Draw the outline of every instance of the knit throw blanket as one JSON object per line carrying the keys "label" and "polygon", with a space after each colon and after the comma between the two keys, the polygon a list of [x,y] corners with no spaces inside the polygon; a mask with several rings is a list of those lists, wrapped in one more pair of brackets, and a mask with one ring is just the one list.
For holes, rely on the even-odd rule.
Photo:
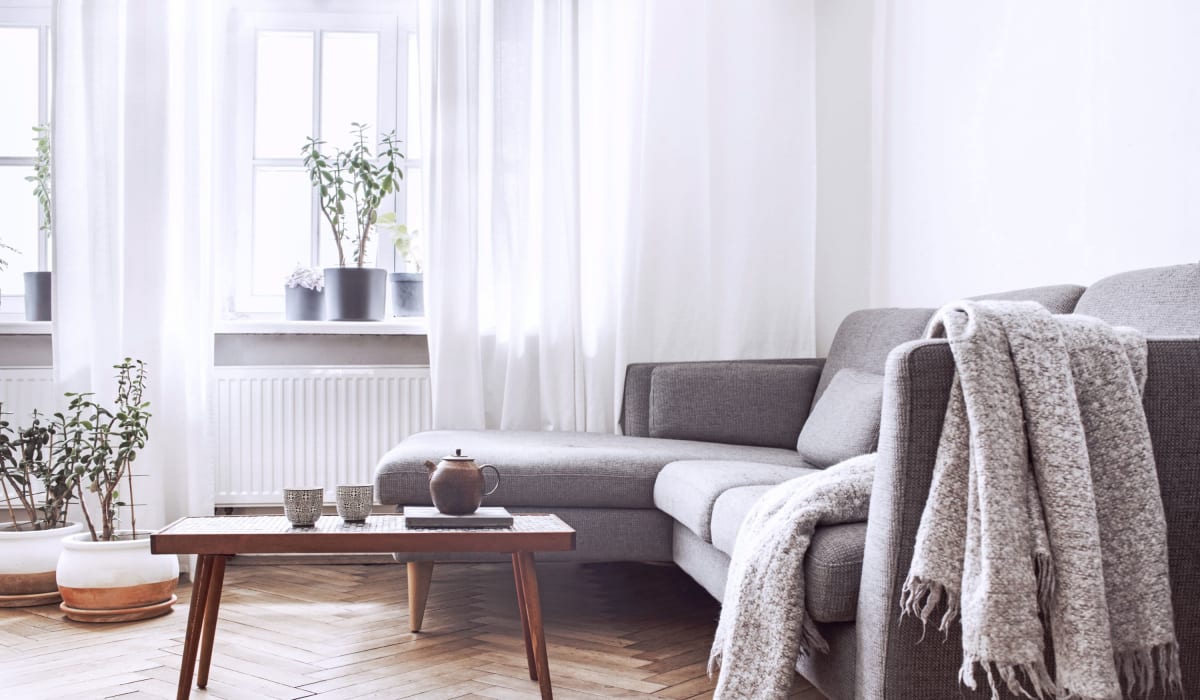
{"label": "knit throw blanket", "polygon": [[874,454],[856,457],[818,473],[788,481],[767,492],[749,511],[739,530],[727,579],[725,596],[709,662],[709,675],[720,669],[715,698],[785,698],[793,681],[795,663],[800,654],[829,649],[805,610],[803,562],[816,526],[865,521],[875,466]]}
{"label": "knit throw blanket", "polygon": [[[1141,395],[1146,375],[1146,342],[1135,330],[1114,328],[1084,316],[1052,316],[1036,303],[958,302],[939,311],[931,333],[948,337],[957,369],[940,441],[933,477],[901,603],[903,610],[927,622],[943,602],[945,606],[937,627],[944,632],[960,614],[964,652],[959,681],[975,690],[977,671],[983,671],[995,699],[1000,686],[1017,695],[1102,700],[1146,694],[1157,685],[1168,691],[1180,689],[1181,679],[1168,574],[1165,519]],[[1047,666],[1043,624],[1048,626],[1056,672],[1052,678]]]}

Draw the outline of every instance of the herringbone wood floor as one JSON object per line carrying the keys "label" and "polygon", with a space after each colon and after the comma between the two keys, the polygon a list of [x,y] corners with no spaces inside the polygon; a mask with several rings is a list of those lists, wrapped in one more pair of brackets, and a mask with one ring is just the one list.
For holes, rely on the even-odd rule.
{"label": "herringbone wood floor", "polygon": [[[231,566],[227,574],[209,690],[193,690],[192,698],[253,699],[265,698],[364,699],[537,698],[537,684],[528,679],[511,569],[507,564],[443,564],[436,567],[422,633],[408,633],[404,567],[396,565],[289,565]],[[711,696],[712,682],[705,676],[705,664],[719,605],[675,567],[631,564],[579,565],[543,563],[539,571],[555,696],[561,698],[629,697],[689,698]],[[89,626],[66,621],[56,607],[0,609],[0,697],[5,700],[87,698],[174,698],[190,587],[183,585],[175,612],[152,621]],[[819,700],[823,697],[798,676],[792,698]]]}

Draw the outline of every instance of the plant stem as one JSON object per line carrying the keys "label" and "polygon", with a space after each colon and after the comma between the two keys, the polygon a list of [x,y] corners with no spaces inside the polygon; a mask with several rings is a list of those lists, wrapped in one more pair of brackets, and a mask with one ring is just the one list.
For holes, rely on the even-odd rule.
{"label": "plant stem", "polygon": [[90,532],[93,541],[99,541],[91,518],[86,505],[85,493],[83,492],[82,481],[76,480],[76,486],[79,493],[79,500],[84,516],[84,518]]}
{"label": "plant stem", "polygon": [[126,462],[126,472],[129,489],[129,505],[131,520],[131,528],[132,538],[136,540],[136,518],[134,504],[133,477],[131,464]]}
{"label": "plant stem", "polygon": [[0,485],[3,489],[6,502],[10,518],[13,524],[14,530],[18,528],[19,524],[16,518],[15,511],[12,504],[11,497],[8,490],[6,482],[0,480]]}

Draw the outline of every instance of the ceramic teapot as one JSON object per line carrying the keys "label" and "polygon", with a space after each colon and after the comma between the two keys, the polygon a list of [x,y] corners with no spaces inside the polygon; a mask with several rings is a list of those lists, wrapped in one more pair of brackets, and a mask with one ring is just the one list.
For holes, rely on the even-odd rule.
{"label": "ceramic teapot", "polygon": [[[499,486],[500,479],[498,471],[495,466],[488,464],[477,466],[472,458],[462,455],[462,449],[456,449],[454,455],[444,457],[440,463],[429,461],[424,462],[430,474],[430,491],[433,502],[439,512],[449,515],[469,515],[477,510],[483,497],[494,493]],[[484,492],[485,481],[483,471],[490,468],[496,474],[496,483],[490,491]]]}

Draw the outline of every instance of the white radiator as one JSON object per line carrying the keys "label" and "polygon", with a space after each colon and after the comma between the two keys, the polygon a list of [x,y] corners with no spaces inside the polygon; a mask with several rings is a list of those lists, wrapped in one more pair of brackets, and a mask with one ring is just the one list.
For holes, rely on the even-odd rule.
{"label": "white radiator", "polygon": [[3,404],[4,417],[14,429],[18,426],[27,427],[33,410],[36,409],[47,417],[64,407],[64,399],[54,391],[52,368],[0,368],[0,400]]}
{"label": "white radiator", "polygon": [[327,502],[332,502],[336,485],[371,483],[378,458],[402,439],[431,426],[431,393],[428,367],[402,366],[355,367],[282,367],[242,366],[217,368],[214,403],[216,446],[215,501],[218,506],[281,505],[283,487],[325,487]]}

